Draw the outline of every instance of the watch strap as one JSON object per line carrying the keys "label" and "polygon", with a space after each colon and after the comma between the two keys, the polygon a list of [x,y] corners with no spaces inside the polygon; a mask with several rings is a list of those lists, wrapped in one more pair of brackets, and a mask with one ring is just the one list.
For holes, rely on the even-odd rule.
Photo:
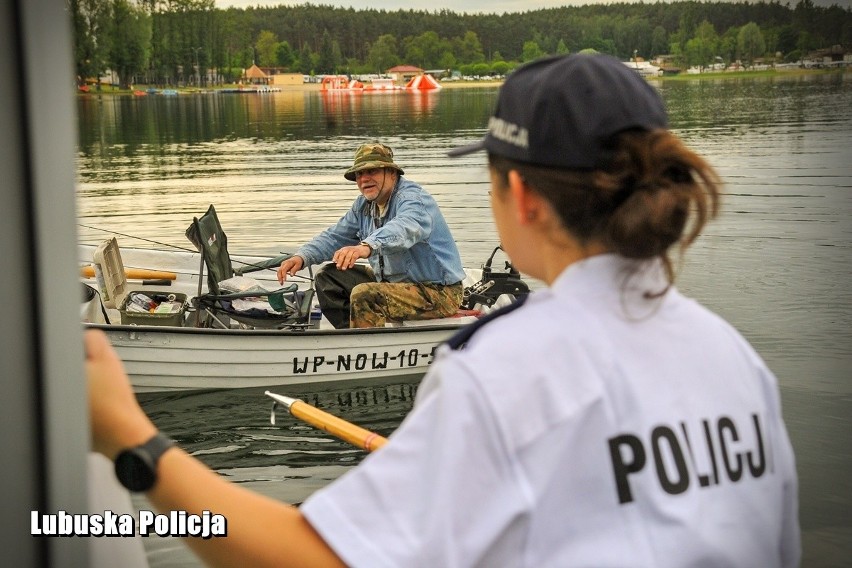
{"label": "watch strap", "polygon": [[120,452],[115,459],[115,473],[120,482],[128,489],[135,492],[147,491],[153,487],[157,478],[157,466],[161,456],[175,444],[170,438],[159,432],[143,444]]}
{"label": "watch strap", "polygon": [[161,456],[170,448],[174,445],[174,441],[160,432],[159,432],[138,448],[148,453],[154,466],[156,466]]}

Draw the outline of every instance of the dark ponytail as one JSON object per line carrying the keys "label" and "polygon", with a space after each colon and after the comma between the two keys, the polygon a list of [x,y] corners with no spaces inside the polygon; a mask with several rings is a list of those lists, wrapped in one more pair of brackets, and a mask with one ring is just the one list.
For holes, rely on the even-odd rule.
{"label": "dark ponytail", "polygon": [[690,150],[673,134],[666,130],[624,132],[615,137],[609,147],[610,157],[609,164],[605,169],[589,170],[564,170],[511,161],[495,155],[488,156],[490,163],[506,184],[509,170],[517,170],[529,185],[551,203],[566,230],[583,244],[597,241],[611,251],[628,258],[641,260],[659,257],[664,263],[671,283],[674,277],[669,251],[673,245],[679,244],[682,252],[697,238],[706,222],[718,213],[721,181],[709,164]]}

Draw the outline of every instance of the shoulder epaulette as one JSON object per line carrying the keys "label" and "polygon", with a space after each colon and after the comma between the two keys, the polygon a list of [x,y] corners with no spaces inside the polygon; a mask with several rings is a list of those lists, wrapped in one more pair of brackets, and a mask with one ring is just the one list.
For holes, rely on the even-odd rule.
{"label": "shoulder epaulette", "polygon": [[515,310],[523,305],[528,296],[524,295],[512,303],[490,312],[476,321],[464,327],[448,339],[445,343],[450,349],[455,350],[462,348],[477,331],[483,326],[497,318],[505,315]]}

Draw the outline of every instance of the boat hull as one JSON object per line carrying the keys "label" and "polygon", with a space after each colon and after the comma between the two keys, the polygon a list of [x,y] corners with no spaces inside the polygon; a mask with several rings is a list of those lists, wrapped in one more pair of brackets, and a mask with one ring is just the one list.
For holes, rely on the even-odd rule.
{"label": "boat hull", "polygon": [[105,332],[122,360],[137,393],[189,390],[290,386],[307,387],[347,381],[417,381],[424,375],[433,359],[436,347],[457,331],[459,326],[445,326],[364,330],[322,330],[288,331],[227,330],[86,324]]}

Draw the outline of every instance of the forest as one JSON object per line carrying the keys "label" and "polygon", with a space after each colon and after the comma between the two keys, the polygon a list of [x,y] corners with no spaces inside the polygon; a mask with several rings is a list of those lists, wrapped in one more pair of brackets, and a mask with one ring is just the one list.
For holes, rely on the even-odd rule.
{"label": "forest", "polygon": [[73,22],[75,68],[78,81],[100,77],[111,69],[123,88],[134,83],[165,85],[200,85],[236,81],[251,64],[309,75],[338,73],[351,74],[381,73],[399,63],[431,70],[455,70],[467,75],[502,75],[522,63],[547,54],[570,53],[591,49],[627,60],[637,56],[649,60],[665,53],[677,67],[704,66],[720,63],[796,62],[815,50],[838,46],[852,48],[852,9],[815,6],[811,0],[800,0],[794,5],[771,2],[707,2],[689,1],[594,4],[499,14],[470,14],[451,11],[359,10],[312,4],[217,9],[213,0],[65,0]]}

